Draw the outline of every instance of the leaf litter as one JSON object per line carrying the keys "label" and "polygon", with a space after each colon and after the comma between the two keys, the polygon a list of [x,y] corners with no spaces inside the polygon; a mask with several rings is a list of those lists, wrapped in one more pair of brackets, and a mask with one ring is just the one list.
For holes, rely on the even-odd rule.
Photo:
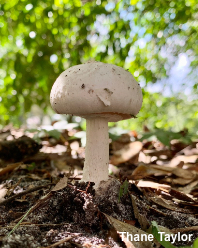
{"label": "leaf litter", "polygon": [[[78,181],[82,178],[82,172],[85,154],[82,146],[81,139],[77,134],[82,132],[77,125],[71,125],[66,129],[62,129],[60,133],[54,132],[45,132],[36,136],[26,130],[10,128],[0,131],[0,142],[2,149],[6,149],[6,154],[0,148],[0,245],[5,248],[12,247],[115,247],[161,247],[157,240],[146,242],[128,241],[125,236],[123,240],[119,232],[144,233],[148,235],[153,223],[157,223],[160,230],[164,230],[168,233],[177,233],[192,234],[193,238],[191,242],[175,240],[174,246],[183,246],[192,245],[194,240],[198,237],[198,223],[197,216],[198,198],[198,171],[197,167],[198,153],[198,146],[196,141],[187,144],[179,139],[179,136],[168,133],[169,140],[162,143],[165,138],[158,130],[155,134],[159,139],[150,140],[148,134],[140,141],[136,132],[131,132],[114,136],[110,144],[110,160],[111,180],[105,183],[96,191],[92,182],[83,183]],[[37,141],[33,140],[34,135]],[[36,134],[38,130],[33,130]]]}

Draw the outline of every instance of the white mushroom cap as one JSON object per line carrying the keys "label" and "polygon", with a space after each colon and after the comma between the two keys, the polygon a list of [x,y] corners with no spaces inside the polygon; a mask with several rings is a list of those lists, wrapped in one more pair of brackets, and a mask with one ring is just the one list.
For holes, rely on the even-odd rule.
{"label": "white mushroom cap", "polygon": [[51,91],[50,100],[53,109],[60,114],[72,114],[76,116],[80,116],[86,118],[86,119],[94,117],[105,117],[109,121],[117,121],[131,118],[131,117],[136,115],[140,110],[142,103],[142,92],[140,87],[130,72],[126,71],[122,68],[114,65],[98,62],[89,63],[73,66],[65,71],[58,77],[53,86]]}

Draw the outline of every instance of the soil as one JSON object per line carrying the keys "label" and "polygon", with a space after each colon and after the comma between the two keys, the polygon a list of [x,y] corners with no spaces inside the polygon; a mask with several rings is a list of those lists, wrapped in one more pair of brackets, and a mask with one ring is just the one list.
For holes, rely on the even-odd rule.
{"label": "soil", "polygon": [[[126,247],[126,245],[121,239],[114,228],[110,224],[103,213],[105,213],[119,220],[128,222],[135,219],[133,206],[129,194],[122,196],[120,202],[118,197],[120,186],[120,181],[110,179],[108,183],[103,183],[101,188],[95,191],[92,183],[83,183],[75,182],[74,184],[70,183],[63,189],[56,191],[50,191],[50,188],[39,190],[38,194],[34,195],[30,194],[25,199],[20,201],[16,200],[0,207],[0,219],[1,227],[0,232],[1,248],[28,247],[32,248],[41,247],[51,247],[51,245],[67,238],[68,240],[55,247]],[[187,224],[191,226],[198,226],[198,221],[195,215],[187,213],[185,214],[161,208],[149,202],[146,198],[138,189],[134,184],[130,184],[128,189],[130,193],[137,197],[136,202],[139,211],[147,219],[149,223],[154,220],[161,225],[170,229],[179,228],[185,228]],[[35,207],[12,234],[8,236],[9,232],[13,229],[24,213],[30,209],[34,202],[37,202]],[[191,231],[187,234],[193,234],[192,241],[198,236],[198,231]],[[176,242],[175,245],[189,245],[193,242],[188,243]],[[36,185],[50,183],[45,180],[42,182],[38,181]],[[141,225],[136,221],[136,225],[139,229]],[[38,202],[38,199],[45,195],[45,197]],[[20,186],[24,187],[25,183],[21,182]],[[148,209],[148,205],[153,208]],[[15,183],[10,181],[9,183]]]}
{"label": "soil", "polygon": [[[116,232],[111,230],[112,228],[104,216],[101,211],[105,211],[107,214],[111,214],[115,217],[119,217],[120,220],[129,219],[132,215],[132,208],[129,196],[122,197],[121,203],[118,203],[118,197],[119,183],[116,181],[112,181],[108,188],[108,191],[111,196],[105,194],[97,196],[93,187],[93,183],[80,183],[76,182],[74,185],[70,183],[63,189],[55,192],[51,191],[35,208],[23,221],[21,225],[8,238],[7,236],[11,229],[16,223],[16,217],[19,217],[23,213],[29,209],[30,202],[25,200],[23,204],[16,201],[0,207],[0,221],[2,225],[0,231],[0,236],[5,237],[1,239],[2,247],[6,248],[9,247],[47,247],[54,243],[69,237],[73,237],[72,238],[56,247],[126,247]],[[39,193],[45,195],[50,189],[46,189]],[[115,238],[109,237],[109,232],[114,233]],[[8,228],[6,227],[5,223],[10,223]],[[33,201],[36,199],[32,199],[29,201]]]}
{"label": "soil", "polygon": [[[194,240],[198,237],[198,229],[197,208],[198,204],[195,197],[193,199],[187,194],[182,193],[177,190],[170,187],[167,189],[162,183],[159,188],[151,186],[142,187],[137,184],[139,180],[128,181],[127,188],[121,193],[126,178],[126,171],[135,169],[136,167],[141,169],[141,176],[145,173],[146,165],[136,166],[137,154],[134,157],[122,164],[125,177],[117,174],[117,178],[113,176],[106,182],[102,182],[96,191],[94,187],[94,183],[88,182],[81,182],[69,173],[63,173],[55,168],[54,163],[56,155],[45,155],[40,153],[32,157],[27,157],[35,153],[31,152],[28,156],[24,153],[20,158],[22,161],[20,164],[18,156],[14,164],[2,160],[1,167],[3,168],[0,172],[1,179],[0,192],[0,247],[5,248],[11,248],[26,247],[30,248],[53,247],[74,247],[97,248],[110,247],[114,248],[121,247],[132,247],[120,238],[117,227],[110,222],[108,216],[113,217],[116,221],[120,221],[125,225],[129,225],[133,228],[149,232],[149,228],[154,220],[159,227],[175,233],[192,234],[192,240],[180,241],[176,239],[174,246],[181,246],[192,245]],[[162,175],[158,172],[152,180],[154,182],[162,182],[166,179],[176,180],[176,174],[179,178],[178,169],[177,173],[169,173],[167,177]],[[79,155],[77,159],[71,158],[71,150],[68,149],[64,156],[64,161],[69,161],[76,164],[80,167],[83,163],[83,159]],[[60,179],[66,182],[60,188],[54,188],[54,187]],[[155,240],[152,247],[163,247]],[[62,162],[63,156],[58,154],[59,162],[59,167]],[[37,153],[39,146],[33,142],[29,142],[35,147]],[[191,182],[196,184],[196,176]],[[150,165],[152,170],[156,169],[156,164],[155,167]],[[143,248],[145,246],[140,244],[139,248]],[[10,142],[12,147],[14,142]],[[184,149],[183,145],[180,149]],[[165,149],[162,153],[166,153]],[[130,162],[132,166],[128,166]],[[195,186],[194,192],[196,196]]]}

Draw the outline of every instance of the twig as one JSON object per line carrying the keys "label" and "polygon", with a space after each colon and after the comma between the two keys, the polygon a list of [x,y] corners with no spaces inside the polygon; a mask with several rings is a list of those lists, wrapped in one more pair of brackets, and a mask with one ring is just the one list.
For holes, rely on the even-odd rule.
{"label": "twig", "polygon": [[0,202],[0,206],[4,205],[12,201],[16,198],[20,197],[27,194],[41,189],[47,187],[51,185],[55,185],[51,183],[49,184],[44,185],[33,187],[35,188],[31,188],[15,195],[11,197],[10,197],[2,202]]}
{"label": "twig", "polygon": [[24,163],[19,162],[18,163],[8,164],[7,167],[3,168],[0,172],[0,176],[1,176],[11,171],[12,171],[17,167],[18,167]]}
{"label": "twig", "polygon": [[76,236],[70,236],[68,237],[53,244],[49,246],[45,247],[46,248],[52,248],[57,246],[61,244],[70,240]]}
{"label": "twig", "polygon": [[183,233],[193,231],[197,231],[198,230],[198,226],[189,226],[191,227],[179,228],[171,229],[171,232],[176,233],[180,232]]}
{"label": "twig", "polygon": [[9,189],[7,194],[9,194],[9,196],[20,183],[21,183],[22,179],[21,177],[18,182],[15,184]]}
{"label": "twig", "polygon": [[[20,226],[27,227],[35,226],[42,227],[56,227],[65,225],[68,223],[54,224],[53,223],[49,224],[51,223],[41,224],[27,222],[23,222],[21,223],[20,221]],[[0,228],[12,229],[16,226],[6,226],[0,225]]]}
{"label": "twig", "polygon": [[[49,193],[42,198],[38,200],[39,201],[26,212],[28,213],[25,213],[25,217],[26,217],[28,216],[26,215],[31,213],[39,207],[45,206],[47,204],[46,201],[48,199],[51,197],[53,192],[50,191]],[[21,219],[24,219],[24,215],[23,217],[21,217],[15,220],[14,222],[18,222],[17,223],[21,221]]]}

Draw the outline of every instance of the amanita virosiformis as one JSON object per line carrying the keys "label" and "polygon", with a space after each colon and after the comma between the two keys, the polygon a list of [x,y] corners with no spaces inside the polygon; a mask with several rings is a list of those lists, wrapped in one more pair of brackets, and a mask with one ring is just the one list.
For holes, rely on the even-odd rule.
{"label": "amanita virosiformis", "polygon": [[102,180],[108,180],[109,148],[108,122],[116,122],[134,117],[140,110],[142,103],[142,92],[140,87],[130,72],[127,71],[122,68],[115,65],[98,62],[89,62],[91,63],[82,64],[74,66],[61,73],[53,85],[50,96],[50,101],[53,109],[59,114],[70,114],[82,117],[86,119],[86,137],[85,160],[82,181],[90,181],[95,183],[96,188]]}

